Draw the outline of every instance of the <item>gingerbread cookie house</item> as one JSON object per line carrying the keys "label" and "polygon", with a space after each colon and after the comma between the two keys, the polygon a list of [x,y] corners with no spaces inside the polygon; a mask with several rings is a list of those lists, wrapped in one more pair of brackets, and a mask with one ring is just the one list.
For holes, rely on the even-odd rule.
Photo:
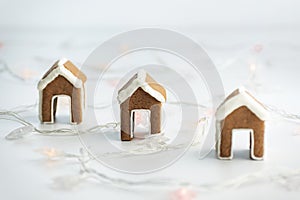
{"label": "gingerbread cookie house", "polygon": [[265,121],[268,117],[268,113],[266,109],[263,104],[258,101],[247,91],[243,88],[241,88],[236,90],[226,98],[224,102],[220,105],[216,113],[216,121],[217,119],[216,127],[217,131],[216,136],[216,143],[217,155],[219,159],[233,159],[232,140],[233,136],[232,134],[233,130],[245,130],[249,131],[250,135],[250,158],[254,160],[262,160],[264,156],[264,139]]}
{"label": "gingerbread cookie house", "polygon": [[41,122],[46,123],[52,123],[55,121],[55,117],[57,104],[57,99],[61,96],[65,96],[69,97],[71,106],[70,104],[71,109],[70,118],[71,123],[77,124],[82,122],[83,112],[85,105],[85,91],[84,84],[87,78],[72,62],[66,59],[61,59],[56,62],[45,74],[39,82],[38,87],[40,100],[39,101],[39,117]]}
{"label": "gingerbread cookie house", "polygon": [[166,101],[166,91],[163,86],[157,83],[147,72],[143,70],[139,70],[118,92],[118,100],[120,105],[121,129],[121,141],[129,141],[138,135],[139,129],[139,125],[141,125],[141,121],[143,121],[143,127],[147,129],[150,135],[151,134],[161,133],[161,111],[162,103]]}

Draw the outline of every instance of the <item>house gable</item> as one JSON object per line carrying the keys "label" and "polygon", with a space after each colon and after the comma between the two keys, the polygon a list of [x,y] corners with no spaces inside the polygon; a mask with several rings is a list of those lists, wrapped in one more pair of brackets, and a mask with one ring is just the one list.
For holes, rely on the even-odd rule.
{"label": "house gable", "polygon": [[118,93],[118,97],[117,97],[120,104],[124,102],[134,94],[139,88],[145,91],[146,93],[150,95],[158,101],[161,102],[165,102],[166,98],[166,93],[165,89],[143,70],[139,70],[119,91]]}
{"label": "house gable", "polygon": [[242,88],[238,88],[240,89],[236,90],[228,96],[224,102],[220,105],[216,113],[216,119],[220,121],[221,120],[225,119],[225,118],[236,110],[243,106],[247,107],[250,111],[263,121],[267,119],[268,117],[268,113],[267,109],[248,92],[244,89]]}
{"label": "house gable", "polygon": [[86,80],[86,76],[72,63],[68,60],[66,59],[62,59],[58,61],[45,73],[45,74],[38,84],[38,88],[39,90],[43,90],[47,85],[56,79],[59,75],[62,76],[68,80],[74,87],[78,88],[82,88],[84,83]]}
{"label": "house gable", "polygon": [[262,120],[254,113],[248,108],[245,106],[241,106],[235,110],[225,118],[222,122],[222,126],[226,126],[226,129],[247,129],[252,127],[256,127],[261,124],[265,122]]}
{"label": "house gable", "polygon": [[146,92],[141,88],[138,88],[129,99],[129,110],[136,109],[149,109],[153,106],[157,104],[161,104],[161,102],[156,99]]}
{"label": "house gable", "polygon": [[46,93],[50,95],[65,95],[72,96],[72,94],[74,91],[75,90],[79,90],[79,88],[74,87],[72,83],[67,79],[63,76],[59,75],[57,77],[44,88],[43,91],[44,95]]}

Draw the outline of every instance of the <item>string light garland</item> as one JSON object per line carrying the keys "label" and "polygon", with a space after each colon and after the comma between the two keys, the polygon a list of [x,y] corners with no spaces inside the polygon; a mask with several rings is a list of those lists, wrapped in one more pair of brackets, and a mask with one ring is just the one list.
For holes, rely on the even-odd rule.
{"label": "string light garland", "polygon": [[[88,129],[84,130],[79,130],[74,127],[73,129],[69,128],[64,128],[49,130],[42,130],[37,128],[31,123],[27,121],[15,112],[9,111],[0,112],[0,119],[15,121],[23,125],[23,126],[14,130],[8,134],[5,138],[8,140],[17,140],[32,135],[57,136],[73,136],[85,134],[102,133],[102,129],[119,131],[119,123],[113,122],[101,125],[98,125]],[[168,143],[170,139],[163,134],[165,133],[161,133],[154,136],[149,136],[142,140],[132,141],[132,143],[135,148],[130,150],[118,152],[108,152],[104,154],[100,155],[95,155],[95,157],[119,157],[141,155],[156,153],[164,151],[168,151],[180,149],[185,148],[188,144],[180,144],[172,145]],[[197,122],[203,127],[201,131],[199,131],[192,144],[192,146],[200,145],[201,141],[201,135],[203,135],[205,130],[205,125],[208,120],[204,117]],[[18,111],[23,112],[24,108]],[[28,108],[30,106],[23,106]]]}
{"label": "string light garland", "polygon": [[50,160],[54,160],[65,159],[63,160],[76,159],[80,167],[79,174],[71,176],[61,176],[53,179],[53,183],[57,188],[71,189],[84,181],[91,180],[99,182],[101,184],[109,185],[120,188],[129,189],[135,189],[143,187],[155,190],[165,188],[171,189],[174,188],[180,188],[173,193],[172,196],[180,199],[184,197],[189,198],[193,198],[196,190],[198,192],[210,192],[221,191],[225,189],[236,189],[244,185],[250,184],[254,181],[261,183],[275,183],[288,190],[298,190],[300,183],[300,169],[271,169],[265,169],[257,172],[246,174],[230,180],[215,182],[217,183],[201,184],[170,178],[149,179],[140,181],[135,181],[119,178],[114,178],[89,167],[89,163],[94,160],[85,150],[81,148],[78,154],[71,154],[51,148],[47,149],[36,150]]}
{"label": "string light garland", "polygon": [[[139,181],[135,181],[119,178],[115,178],[100,172],[88,165],[96,158],[90,156],[84,149],[80,149],[79,154],[73,154],[52,148],[45,148],[36,151],[51,160],[76,160],[80,167],[79,173],[72,176],[63,176],[53,179],[55,186],[59,188],[68,189],[76,186],[84,181],[92,180],[107,185],[115,186],[120,188],[133,189],[144,187],[157,189],[166,188],[179,188],[171,194],[171,200],[190,200],[195,198],[197,193],[194,191],[201,192],[209,192],[220,191],[226,189],[235,189],[253,182],[267,183],[271,182],[279,185],[288,190],[298,190],[300,185],[300,169],[276,170],[265,169],[257,172],[248,174],[229,180],[213,183],[205,184],[201,184],[169,178],[150,179]],[[4,110],[0,112],[0,119],[14,121],[24,125],[16,129],[6,136],[6,140],[14,140],[23,138],[30,135],[63,136],[74,136],[79,134],[96,133],[105,128],[118,130],[119,126],[119,122],[113,122],[93,127],[79,132],[76,128],[66,128],[51,130],[44,130],[36,128],[32,123],[24,119],[20,114],[36,107],[37,103],[26,106],[22,106],[15,108],[10,111]],[[145,145],[153,143],[158,144],[155,149],[170,150],[178,148],[182,148],[182,146],[168,146],[167,139],[161,135],[159,137],[147,138],[140,143],[136,142],[137,149],[119,154],[109,153],[97,156],[113,157],[118,156],[131,155],[139,153],[151,153],[149,149],[145,149]],[[266,108],[272,113],[283,119],[296,122],[300,122],[300,116],[295,114],[290,113],[267,104]],[[6,72],[13,77],[22,81],[26,81],[26,76],[25,78],[14,73],[3,60],[0,60],[0,73]],[[256,79],[257,68],[257,64],[249,64],[250,74],[250,82],[254,83]],[[194,106],[209,110],[206,106],[185,102],[179,104]],[[109,104],[108,105],[88,106],[95,109],[103,109],[113,106]],[[198,121],[205,124],[212,113],[208,112],[209,114]],[[258,54],[263,49],[258,46],[253,49]],[[166,102],[170,104],[178,104],[179,102]],[[199,141],[196,141],[193,146],[198,146]]]}
{"label": "string light garland", "polygon": [[270,105],[265,105],[266,108],[271,112],[276,115],[280,118],[282,118],[286,120],[293,121],[295,122],[300,123],[300,115],[290,113],[282,109],[280,109],[274,106]]}
{"label": "string light garland", "polygon": [[[176,199],[194,199],[196,192],[207,192],[220,191],[226,189],[235,189],[254,181],[261,182],[267,182],[271,181],[289,190],[294,190],[299,189],[300,177],[300,169],[274,172],[272,168],[273,174],[268,174],[269,170],[265,170],[258,172],[242,176],[228,181],[209,184],[199,184],[183,181],[166,178],[164,179],[154,179],[139,181],[132,181],[124,179],[111,177],[106,174],[102,173],[95,169],[89,167],[88,163],[92,161],[96,158],[91,156],[81,148],[79,155],[67,153],[51,148],[47,149],[37,150],[49,159],[53,159],[57,160],[62,159],[76,159],[81,168],[79,174],[72,176],[63,176],[53,179],[55,187],[66,189],[71,188],[76,186],[84,181],[92,180],[97,181],[101,184],[108,184],[114,186],[128,189],[129,188],[145,187],[152,188],[179,188],[171,194],[171,198]],[[12,120],[25,125],[19,129],[17,129],[5,137],[9,140],[24,138],[28,134],[35,134],[56,136],[67,135],[71,136],[78,135],[78,130],[70,129],[42,130],[35,128],[33,124],[23,119],[18,113],[22,113],[29,109],[36,107],[36,104],[14,108],[15,111],[0,111],[0,119]],[[183,147],[181,145],[173,146],[168,146],[167,142],[167,138],[157,137],[151,140],[146,139],[139,145],[137,142],[137,149],[132,151],[117,153],[109,153],[97,156],[112,157],[134,155],[144,153],[151,153],[149,149],[145,149],[145,144],[151,144],[151,142],[157,144],[152,151],[156,152],[159,148],[162,151],[166,151]],[[266,106],[268,110],[280,116],[285,119],[299,122],[300,116],[288,113],[284,111],[268,105]],[[96,126],[81,132],[80,134],[96,132],[104,128],[112,128],[116,129],[119,125],[119,123],[108,123],[108,124]],[[204,123],[207,118],[203,118],[198,121]],[[2,116],[10,117],[10,119],[5,118]],[[195,142],[195,146],[200,143]],[[99,106],[100,110],[103,107]]]}
{"label": "string light garland", "polygon": [[[265,176],[269,170],[253,173],[231,180],[219,183],[201,185],[184,181],[180,181],[171,179],[160,179],[137,181],[130,181],[125,179],[115,178],[109,176],[89,167],[88,163],[94,160],[96,157],[90,157],[88,153],[81,149],[79,155],[66,153],[53,148],[37,150],[49,159],[76,159],[81,167],[79,175],[58,177],[54,179],[54,182],[57,187],[66,188],[74,187],[84,181],[91,179],[103,184],[108,184],[119,187],[131,188],[142,187],[159,188],[163,187],[172,188],[180,188],[173,193],[174,199],[179,199],[190,198],[194,198],[192,194],[196,191],[204,192],[217,191],[227,189],[234,189],[253,181],[259,181],[263,182],[272,181],[288,189],[298,189],[295,185],[300,184],[300,170],[293,170],[281,171]],[[7,136],[6,139],[10,140],[23,138],[27,133],[36,134],[57,136],[66,135],[78,135],[78,130],[71,129],[41,130],[35,128],[33,124],[25,120],[18,114],[26,111],[26,110],[34,108],[37,104],[16,107],[14,111],[0,111],[0,119],[4,119],[18,122],[24,126],[14,131]],[[146,139],[139,143],[137,141],[137,149],[132,151],[117,153],[109,153],[97,156],[102,156],[107,157],[135,155],[143,153],[151,153],[149,149],[145,149],[145,144],[157,144],[151,151],[158,150],[166,151],[174,149],[183,148],[180,144],[176,146],[168,146],[167,139],[161,136]],[[269,111],[275,113],[285,119],[299,122],[300,116],[282,111],[270,106],[266,106]],[[81,132],[80,134],[96,132],[104,128],[118,128],[119,123],[108,123],[108,124],[96,126]],[[207,119],[205,118],[201,118],[198,123],[204,123]],[[200,142],[198,141],[193,143],[195,147]],[[186,187],[194,189],[186,191]],[[11,117],[9,119],[2,116]]]}
{"label": "string light garland", "polygon": [[[10,111],[0,111],[0,119],[5,120],[7,120],[17,122],[23,125],[23,126],[14,130],[8,134],[5,138],[8,140],[15,140],[23,138],[30,135],[35,134],[49,136],[74,136],[79,134],[94,133],[104,128],[111,129],[115,129],[119,126],[119,122],[112,122],[101,125],[98,125],[85,130],[78,130],[74,124],[72,128],[62,128],[51,130],[45,130],[39,129],[33,125],[33,124],[26,120],[22,117],[16,112]],[[24,112],[24,108],[22,110],[17,112]]]}
{"label": "string light garland", "polygon": [[[111,122],[106,124],[100,125],[95,126],[85,130],[78,130],[74,124],[72,128],[63,128],[51,130],[45,130],[39,129],[19,115],[20,113],[28,111],[36,107],[37,103],[34,104],[30,105],[19,106],[15,108],[10,111],[6,110],[0,110],[0,119],[4,120],[8,120],[17,122],[23,125],[23,126],[14,130],[9,134],[6,137],[7,140],[14,140],[19,139],[35,134],[51,136],[74,136],[80,134],[90,133],[94,133],[104,128],[111,129],[109,128],[115,129],[119,127],[119,122]],[[283,119],[300,123],[300,116],[295,114],[289,113],[284,110],[275,107],[270,105],[265,105],[266,109],[272,114],[274,120],[275,116]],[[184,102],[168,102],[173,105],[180,104],[190,106],[194,106],[199,107],[203,109],[207,109],[206,116],[200,119],[198,123],[206,121],[212,116],[213,112],[209,111],[209,109],[205,106],[192,103]],[[109,105],[96,106],[95,109],[104,109],[113,105]]]}
{"label": "string light garland", "polygon": [[[45,130],[39,129],[32,123],[24,119],[24,117],[20,116],[20,113],[27,112],[37,107],[38,103],[36,103],[29,105],[25,105],[16,107],[10,110],[0,110],[0,119],[5,120],[13,121],[22,124],[23,126],[14,130],[8,134],[5,138],[8,140],[14,140],[21,139],[28,136],[35,134],[50,136],[75,136],[79,134],[94,133],[104,128],[109,129],[117,129],[121,123],[117,122],[110,122],[102,125],[98,125],[85,130],[79,130],[76,125],[73,125],[73,128],[62,128],[51,130]],[[198,104],[191,103],[185,102],[166,102],[174,105],[183,105],[194,106],[202,108],[206,108],[206,106]],[[106,105],[99,105],[95,106],[89,105],[88,107],[92,108],[96,110],[100,109],[104,109],[113,106],[111,103]],[[201,122],[207,118],[203,117],[198,121]],[[116,101],[112,104],[117,103]]]}

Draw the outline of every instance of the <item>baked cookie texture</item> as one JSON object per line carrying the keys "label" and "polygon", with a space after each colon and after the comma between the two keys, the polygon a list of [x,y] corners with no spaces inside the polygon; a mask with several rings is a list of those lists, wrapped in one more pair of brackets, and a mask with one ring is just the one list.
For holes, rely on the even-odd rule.
{"label": "baked cookie texture", "polygon": [[121,141],[128,141],[133,140],[134,136],[132,128],[132,110],[141,109],[149,110],[150,112],[151,134],[161,133],[161,111],[162,105],[166,100],[166,91],[163,86],[157,83],[147,72],[143,70],[139,70],[118,92],[118,99],[120,106],[121,130]]}
{"label": "baked cookie texture", "polygon": [[49,69],[38,83],[39,97],[39,118],[42,123],[55,123],[55,118],[57,103],[57,99],[61,96],[68,96],[70,99],[71,108],[70,119],[71,124],[78,124],[82,122],[83,118],[83,113],[85,106],[85,89],[84,85],[87,79],[85,75],[70,61],[64,58],[54,63],[54,65]]}
{"label": "baked cookie texture", "polygon": [[239,88],[229,95],[222,104],[218,107],[216,114],[216,145],[217,155],[219,159],[233,159],[232,141],[232,137],[234,137],[232,134],[233,130],[248,130],[250,133],[250,158],[254,160],[263,160],[264,156],[264,146],[265,122],[268,118],[268,112],[264,105],[256,99],[247,91],[243,88]]}

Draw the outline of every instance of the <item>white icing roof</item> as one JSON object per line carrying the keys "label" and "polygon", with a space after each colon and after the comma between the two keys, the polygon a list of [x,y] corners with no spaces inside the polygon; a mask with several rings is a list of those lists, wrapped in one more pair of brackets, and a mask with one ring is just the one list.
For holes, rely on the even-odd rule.
{"label": "white icing roof", "polygon": [[[158,101],[160,102],[164,102],[166,101],[165,94],[166,93],[164,88],[154,81],[150,82],[146,79],[148,77],[153,80],[147,73],[145,70],[139,70],[135,75],[124,87],[119,90],[117,98],[120,104],[127,100],[128,98],[132,96],[135,91],[139,88],[143,89],[144,91],[153,97]],[[161,91],[160,91],[151,86],[151,84],[156,85],[157,87],[165,93],[163,95]]]}
{"label": "white icing roof", "polygon": [[245,106],[250,110],[259,118],[262,120],[266,120],[267,119],[269,114],[267,110],[262,103],[258,102],[252,95],[243,88],[240,88],[236,90],[230,95],[228,97],[219,107],[216,113],[216,119],[218,120],[222,120],[224,119],[234,111],[242,106]]}
{"label": "white icing roof", "polygon": [[[82,88],[83,86],[83,80],[81,79],[64,66],[66,62],[70,61],[69,60],[65,58],[61,58],[63,59],[58,60],[55,65],[57,65],[55,68],[53,65],[53,70],[51,67],[50,71],[47,72],[45,77],[43,77],[43,79],[39,81],[38,85],[38,89],[41,90],[42,90],[51,82],[57,77],[60,75],[64,77],[77,88]],[[80,71],[74,66],[72,67],[76,68],[76,71]],[[79,75],[83,75],[86,78],[82,73]]]}

